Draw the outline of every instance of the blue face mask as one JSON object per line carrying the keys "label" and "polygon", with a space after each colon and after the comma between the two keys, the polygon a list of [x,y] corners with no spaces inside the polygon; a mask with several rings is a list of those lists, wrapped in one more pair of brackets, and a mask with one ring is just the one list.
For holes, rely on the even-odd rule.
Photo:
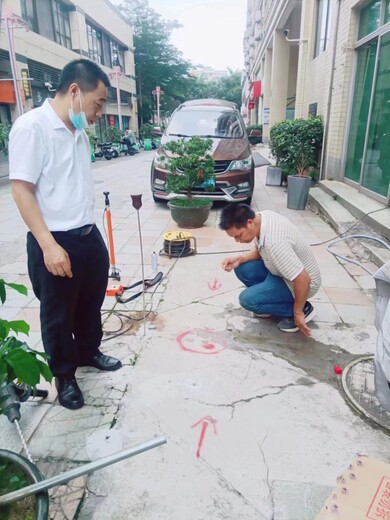
{"label": "blue face mask", "polygon": [[77,114],[74,113],[73,108],[73,101],[71,98],[71,107],[69,110],[69,118],[71,122],[75,129],[84,129],[89,127],[87,119],[85,114],[86,113],[82,111],[81,92],[80,95],[79,99],[80,105],[80,112]]}

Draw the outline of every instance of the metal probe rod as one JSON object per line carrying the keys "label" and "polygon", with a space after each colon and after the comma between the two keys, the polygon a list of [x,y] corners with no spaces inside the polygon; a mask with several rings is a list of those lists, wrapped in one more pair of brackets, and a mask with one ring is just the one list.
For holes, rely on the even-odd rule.
{"label": "metal probe rod", "polygon": [[105,199],[105,213],[107,221],[107,225],[109,248],[109,255],[111,267],[111,273],[108,277],[116,279],[119,281],[120,277],[118,269],[116,268],[115,255],[112,224],[111,215],[110,205],[109,200],[109,192],[103,192]]}
{"label": "metal probe rod", "polygon": [[34,462],[30,453],[28,447],[21,430],[19,423],[19,421],[15,419],[14,422],[15,425],[20,437],[23,447],[28,459],[31,463],[35,463]]}
{"label": "metal probe rod", "polygon": [[131,457],[160,446],[167,443],[166,438],[161,436],[145,442],[128,449],[92,462],[86,464],[80,467],[75,468],[59,475],[44,480],[13,492],[0,496],[0,505],[4,505],[24,498],[31,495],[50,488],[67,483],[69,481],[78,477]]}
{"label": "metal probe rod", "polygon": [[143,312],[143,330],[144,338],[146,335],[146,317],[145,294],[145,280],[144,267],[143,246],[141,228],[139,210],[142,206],[142,194],[138,195],[131,195],[132,202],[133,206],[136,210],[140,245],[141,260],[142,278],[142,290]]}

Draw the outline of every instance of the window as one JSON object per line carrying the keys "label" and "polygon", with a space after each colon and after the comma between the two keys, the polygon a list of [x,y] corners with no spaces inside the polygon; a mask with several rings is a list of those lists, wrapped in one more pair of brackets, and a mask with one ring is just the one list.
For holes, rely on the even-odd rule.
{"label": "window", "polygon": [[216,109],[214,110],[206,110],[202,108],[197,109],[196,107],[176,112],[170,121],[167,131],[168,135],[183,134],[194,136],[210,136],[222,138],[242,139],[244,135],[244,129],[239,116],[235,113]]}
{"label": "window", "polygon": [[27,21],[31,30],[67,48],[71,49],[71,36],[69,19],[69,15],[64,5],[58,0],[38,0],[21,0],[21,10],[23,19]]}
{"label": "window", "polygon": [[69,13],[65,9],[63,4],[57,0],[51,0],[52,11],[54,31],[54,38],[56,42],[65,47],[71,49],[71,37],[70,32]]}
{"label": "window", "polygon": [[380,24],[381,10],[381,0],[374,0],[369,4],[361,10],[360,17],[359,31],[358,38],[359,40],[365,36],[379,28]]}
{"label": "window", "polygon": [[102,64],[106,64],[103,59],[102,40],[102,32],[93,26],[87,23],[87,31],[89,54],[89,59],[97,63]]}
{"label": "window", "polygon": [[317,16],[316,33],[315,50],[314,57],[316,57],[327,49],[329,43],[330,23],[331,0],[318,0],[317,5]]}
{"label": "window", "polygon": [[386,23],[390,22],[390,0],[388,0],[386,1],[385,14],[385,23]]}
{"label": "window", "polygon": [[22,17],[29,25],[30,30],[34,32],[38,32],[38,28],[36,11],[35,0],[21,0],[21,9]]}
{"label": "window", "polygon": [[118,43],[114,40],[111,39],[110,43],[111,55],[111,59],[112,67],[116,66],[120,66],[124,71],[124,54],[122,49]]}

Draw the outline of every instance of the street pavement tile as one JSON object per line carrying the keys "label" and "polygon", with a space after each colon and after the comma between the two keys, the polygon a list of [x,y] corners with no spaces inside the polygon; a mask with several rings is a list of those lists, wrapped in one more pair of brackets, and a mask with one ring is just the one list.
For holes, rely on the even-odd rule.
{"label": "street pavement tile", "polygon": [[273,498],[276,505],[273,517],[273,520],[308,520],[313,520],[319,512],[322,506],[334,488],[334,486],[319,485],[315,483],[300,483],[281,481],[275,481],[273,484]]}
{"label": "street pavement tile", "polygon": [[[49,503],[49,516],[50,520],[70,520],[75,518],[77,510],[84,495],[86,489],[88,476],[84,475],[70,481],[66,484],[49,489],[50,502]],[[37,461],[37,465],[45,479],[57,476],[67,471],[75,468],[81,466],[81,464],[70,463],[69,461],[51,459],[50,461],[42,460]]]}
{"label": "street pavement tile", "polygon": [[375,319],[375,309],[373,305],[368,306],[362,305],[335,304],[336,309],[344,323],[357,324],[373,324]]}
{"label": "street pavement tile", "polygon": [[330,303],[330,300],[326,290],[322,287],[320,287],[320,288],[316,294],[312,297],[311,296],[310,300],[313,304],[315,302]]}
{"label": "street pavement tile", "polygon": [[27,266],[25,262],[13,262],[15,263],[10,263],[1,265],[0,270],[0,276],[6,276],[10,274],[15,274],[21,276],[21,275],[25,275],[27,271]]}
{"label": "street pavement tile", "polygon": [[[29,399],[29,400],[21,404],[20,412],[21,412],[20,428],[27,442],[29,441],[44,417],[52,408],[51,403],[37,398],[36,400]],[[5,415],[0,415],[0,429],[1,449],[7,449],[25,455],[22,444],[15,425],[9,422]]]}
{"label": "street pavement tile", "polygon": [[343,322],[342,321],[335,307],[332,303],[319,302],[315,302],[311,300],[316,311],[316,315],[313,319],[313,322],[339,323]]}
{"label": "street pavement tile", "polygon": [[26,308],[21,309],[14,319],[17,320],[23,320],[27,322],[30,326],[30,331],[40,331],[40,312],[39,308],[35,307],[30,308],[24,307]]}
{"label": "street pavement tile", "polygon": [[[358,285],[349,275],[345,277],[345,273],[323,270],[321,271],[322,285],[324,288],[333,287],[343,288],[358,289]],[[339,269],[343,269],[341,265]]]}
{"label": "street pavement tile", "polygon": [[[354,264],[350,263],[346,263],[345,268],[352,276],[361,276],[366,275],[368,274],[366,270],[364,270],[361,266]],[[377,266],[371,262],[362,262],[362,265],[374,273],[378,270]]]}
{"label": "street pavement tile", "polygon": [[[332,352],[338,352],[340,348],[344,351],[354,355],[362,355],[373,354],[376,348],[377,334],[377,330],[373,324],[369,324],[355,325],[352,329],[350,324],[339,324],[336,328],[334,323],[322,323],[317,321],[317,328],[312,330],[312,335],[315,340],[325,345]],[[341,352],[339,357],[342,358]]]}
{"label": "street pavement tile", "polygon": [[114,405],[103,407],[85,405],[84,407],[78,410],[68,410],[58,405],[51,407],[46,416],[45,421],[41,422],[29,443],[29,447],[33,457],[38,458],[52,457],[62,459],[72,459],[78,461],[83,461],[88,460],[86,449],[86,443],[89,436],[98,429],[102,429],[108,432],[117,414],[118,406]]}
{"label": "street pavement tile", "polygon": [[365,290],[369,290],[377,288],[376,287],[375,281],[374,277],[368,274],[364,274],[366,275],[359,276],[355,276],[355,279],[360,287]]}
{"label": "street pavement tile", "polygon": [[329,287],[325,289],[325,290],[331,300],[333,304],[342,304],[363,305],[368,306],[372,303],[368,297],[359,289],[353,289],[333,287]]}

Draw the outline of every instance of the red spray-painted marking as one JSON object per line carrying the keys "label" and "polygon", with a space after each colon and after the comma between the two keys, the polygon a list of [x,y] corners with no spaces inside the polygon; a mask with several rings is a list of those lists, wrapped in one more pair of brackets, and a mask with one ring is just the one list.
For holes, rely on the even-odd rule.
{"label": "red spray-painted marking", "polygon": [[219,289],[222,285],[218,280],[217,278],[214,278],[212,281],[208,282],[208,286],[210,290],[215,291]]}
{"label": "red spray-painted marking", "polygon": [[218,337],[213,341],[213,337],[218,335],[215,331],[204,329],[192,329],[180,334],[176,339],[182,349],[186,351],[198,354],[204,354],[208,355],[213,354],[217,354],[226,348],[226,345],[219,340]]}
{"label": "red spray-painted marking", "polygon": [[193,428],[197,426],[201,423],[202,423],[202,427],[199,441],[196,453],[196,457],[199,458],[200,456],[200,451],[202,447],[205,435],[209,424],[213,424],[214,432],[215,435],[217,435],[217,431],[216,426],[217,421],[213,418],[210,416],[205,416],[197,422],[190,427]]}

